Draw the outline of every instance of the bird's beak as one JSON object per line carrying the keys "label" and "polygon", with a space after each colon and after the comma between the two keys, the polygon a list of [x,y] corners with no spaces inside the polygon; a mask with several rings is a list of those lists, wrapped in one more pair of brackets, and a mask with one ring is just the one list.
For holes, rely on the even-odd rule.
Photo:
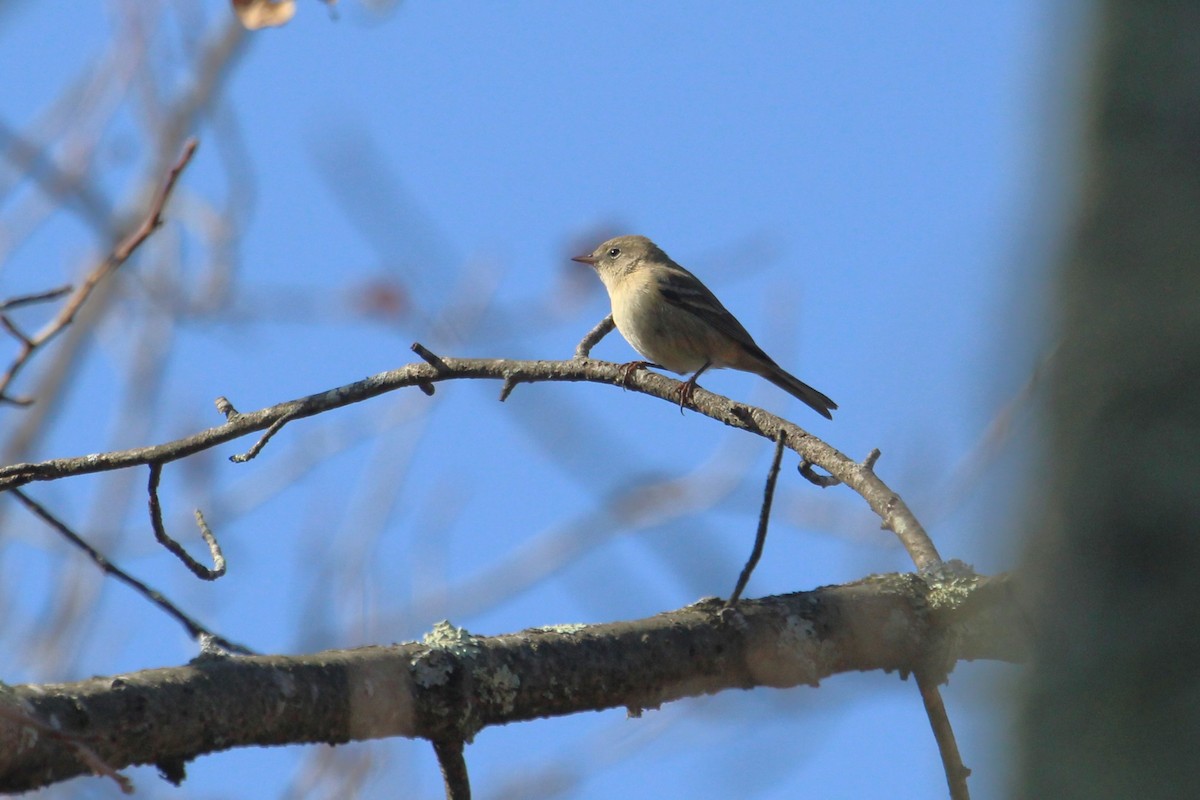
{"label": "bird's beak", "polygon": [[582,255],[570,258],[573,261],[589,265],[594,267],[598,260],[595,256],[588,254],[590,255]]}

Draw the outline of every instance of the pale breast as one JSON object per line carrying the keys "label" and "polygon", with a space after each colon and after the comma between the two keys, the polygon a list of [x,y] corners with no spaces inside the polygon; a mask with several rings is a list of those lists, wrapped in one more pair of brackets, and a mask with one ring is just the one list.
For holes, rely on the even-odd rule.
{"label": "pale breast", "polygon": [[655,283],[636,274],[625,277],[625,284],[615,297],[610,289],[614,320],[623,337],[645,358],[677,373],[696,372],[708,359],[707,352],[711,347],[710,332],[705,325],[689,313],[670,304],[662,298]]}

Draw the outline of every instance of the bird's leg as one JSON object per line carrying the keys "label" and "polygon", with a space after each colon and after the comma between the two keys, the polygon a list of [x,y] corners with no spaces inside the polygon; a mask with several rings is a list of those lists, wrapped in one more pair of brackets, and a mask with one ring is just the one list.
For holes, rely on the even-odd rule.
{"label": "bird's leg", "polygon": [[682,415],[685,404],[691,403],[693,392],[696,386],[699,376],[711,366],[712,362],[706,360],[704,364],[686,381],[680,384],[677,390],[680,402],[680,410]]}
{"label": "bird's leg", "polygon": [[630,379],[634,371],[651,367],[658,368],[664,368],[662,366],[653,362],[645,361],[632,361],[622,365],[622,379],[621,384],[624,389],[628,387]]}

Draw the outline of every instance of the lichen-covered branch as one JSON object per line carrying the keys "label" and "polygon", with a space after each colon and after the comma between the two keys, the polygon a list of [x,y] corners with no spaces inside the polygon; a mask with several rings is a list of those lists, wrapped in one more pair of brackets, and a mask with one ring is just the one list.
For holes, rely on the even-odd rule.
{"label": "lichen-covered branch", "polygon": [[[486,726],[623,706],[635,713],[675,700],[734,688],[811,686],[836,673],[871,670],[947,672],[960,659],[1023,659],[1023,619],[1014,604],[1007,577],[963,579],[948,592],[914,575],[892,574],[814,591],[741,602],[731,609],[715,598],[646,619],[595,625],[565,625],[481,638],[442,622],[423,642],[298,656],[202,657],[187,665],[65,684],[8,687],[0,692],[0,706],[18,707],[37,720],[55,719],[61,733],[89,746],[104,763],[117,769],[146,762],[178,766],[199,755],[233,747],[345,741],[394,736],[419,737],[436,742],[468,741]],[[20,791],[89,773],[75,749],[20,722],[21,715],[0,714],[0,791]]]}

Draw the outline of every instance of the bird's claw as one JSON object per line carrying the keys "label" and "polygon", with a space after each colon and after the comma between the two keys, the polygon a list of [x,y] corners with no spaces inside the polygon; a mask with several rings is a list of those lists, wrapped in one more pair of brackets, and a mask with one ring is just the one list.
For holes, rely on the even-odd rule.
{"label": "bird's claw", "polygon": [[646,361],[638,360],[626,363],[621,365],[622,373],[621,384],[623,388],[627,389],[633,373],[640,369],[645,369],[651,367],[658,367],[659,365]]}
{"label": "bird's claw", "polygon": [[681,416],[684,412],[685,405],[692,405],[692,397],[696,384],[692,380],[688,380],[681,383],[675,391],[678,396]]}

